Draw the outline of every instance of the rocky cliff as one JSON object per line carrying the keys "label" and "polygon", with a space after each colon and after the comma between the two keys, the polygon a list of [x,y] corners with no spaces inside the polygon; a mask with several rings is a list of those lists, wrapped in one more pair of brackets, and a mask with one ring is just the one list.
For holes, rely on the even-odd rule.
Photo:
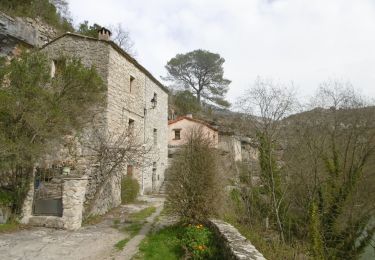
{"label": "rocky cliff", "polygon": [[0,11],[0,56],[12,56],[16,54],[18,49],[21,47],[31,48],[36,47],[40,47],[52,39],[57,36],[57,30],[50,26],[45,24],[38,18],[34,19],[30,18],[12,17]]}

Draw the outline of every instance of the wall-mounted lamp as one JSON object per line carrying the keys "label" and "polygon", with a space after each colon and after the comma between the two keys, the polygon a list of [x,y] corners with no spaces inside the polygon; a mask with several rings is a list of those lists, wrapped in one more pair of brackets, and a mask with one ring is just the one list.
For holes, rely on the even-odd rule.
{"label": "wall-mounted lamp", "polygon": [[154,95],[152,99],[151,100],[153,110],[154,109],[156,108],[157,104],[157,95],[155,92]]}

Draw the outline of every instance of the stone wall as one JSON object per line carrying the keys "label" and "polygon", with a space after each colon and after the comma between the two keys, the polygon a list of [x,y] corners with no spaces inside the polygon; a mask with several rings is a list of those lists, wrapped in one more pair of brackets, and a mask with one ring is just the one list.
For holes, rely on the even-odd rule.
{"label": "stone wall", "polygon": [[[56,59],[62,56],[75,57],[80,58],[83,64],[88,67],[94,67],[103,80],[105,85],[108,85],[109,49],[110,47],[104,42],[89,38],[77,37],[73,35],[67,35],[56,40],[44,47],[41,51],[47,54],[51,60]],[[80,134],[80,139],[76,145],[79,151],[77,155],[78,159],[77,169],[80,171],[75,174],[89,177],[84,203],[87,208],[94,198],[99,187],[106,178],[98,173],[97,168],[91,156],[92,152],[88,148],[93,140],[90,136],[92,135],[92,126],[87,126],[85,130]],[[118,190],[119,182],[117,175],[114,180],[109,180],[103,190],[103,193],[97,198],[91,214],[104,214],[111,208],[120,204],[120,194]],[[105,129],[107,125],[107,114],[104,107],[102,113],[98,114],[95,124],[95,128],[101,128]],[[53,156],[59,157],[60,152],[56,152]]]}
{"label": "stone wall", "polygon": [[32,182],[28,193],[23,205],[21,223],[28,224],[36,226],[40,226],[56,228],[63,228],[69,230],[76,230],[81,227],[82,221],[84,202],[86,190],[87,185],[88,181],[87,177],[68,177],[63,179],[63,195],[62,200],[63,212],[62,217],[50,216],[34,216],[32,212],[34,193],[34,183]]}
{"label": "stone wall", "polygon": [[64,224],[64,228],[70,230],[75,230],[80,228],[82,223],[82,219],[84,202],[86,189],[88,182],[87,176],[82,178],[65,178],[63,186],[63,199],[62,197],[63,205],[63,216],[62,216]]}
{"label": "stone wall", "polygon": [[[135,134],[140,143],[145,143],[145,151],[150,151],[148,155],[146,164],[136,172],[138,173],[136,177],[140,184],[142,193],[147,193],[158,190],[164,179],[164,173],[167,163],[167,124],[168,94],[163,90],[140,69],[119,51],[111,47],[109,58],[108,93],[108,127],[113,132],[118,132],[128,126],[129,120],[134,120]],[[154,108],[151,100],[154,96],[156,93],[157,100],[157,104]],[[154,146],[154,129],[156,129],[156,143]],[[152,170],[155,166],[155,171]]]}
{"label": "stone wall", "polygon": [[[152,161],[155,165],[150,165],[144,169],[144,187],[143,189],[144,193],[151,192],[158,192],[165,178],[165,171],[168,165],[168,94],[148,78],[146,81],[146,100],[145,105],[146,109],[145,120],[145,143],[151,147]],[[152,108],[151,100],[154,96],[156,93],[157,100],[157,104],[155,108]],[[156,142],[154,145],[154,128],[156,131]],[[153,173],[153,167],[157,167]]]}
{"label": "stone wall", "polygon": [[[134,120],[134,131],[140,145],[145,144],[145,150],[151,150],[147,164],[140,168],[134,170],[141,186],[141,192],[151,192],[153,188],[157,191],[164,179],[164,171],[167,165],[167,119],[168,95],[137,62],[117,48],[113,43],[73,34],[67,34],[51,42],[42,49],[52,59],[56,59],[62,55],[80,57],[86,66],[93,66],[99,73],[107,87],[107,93],[106,106],[102,114],[102,118],[98,124],[107,132],[115,135],[120,134],[127,130],[129,123],[129,119]],[[117,172],[107,183],[92,209],[91,214],[102,214],[121,203],[121,178],[127,172]],[[80,167],[83,171],[81,175],[85,175],[89,177],[85,203],[87,205],[94,197],[105,176],[98,175],[94,165],[90,165],[90,157],[85,161],[81,160],[88,165]],[[156,92],[157,98],[157,106],[153,108],[151,100]],[[154,146],[154,128],[157,132],[156,136],[157,140]],[[89,153],[82,147],[82,157]],[[93,141],[88,138],[82,142]],[[86,132],[90,132],[89,125]],[[152,177],[154,172],[154,182]]]}
{"label": "stone wall", "polygon": [[220,239],[224,247],[226,254],[224,259],[236,259],[257,260],[265,260],[264,256],[242,235],[238,231],[238,230],[231,225],[223,221],[215,219],[211,219],[210,223],[213,229],[217,235]]}

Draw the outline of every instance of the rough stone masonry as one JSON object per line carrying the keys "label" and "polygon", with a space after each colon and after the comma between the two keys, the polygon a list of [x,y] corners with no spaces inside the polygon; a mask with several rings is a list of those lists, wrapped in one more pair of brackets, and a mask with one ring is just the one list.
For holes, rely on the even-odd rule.
{"label": "rough stone masonry", "polygon": [[[133,171],[133,177],[139,181],[142,194],[157,192],[164,180],[164,172],[167,166],[168,94],[166,88],[135,60],[111,41],[97,39],[75,34],[67,33],[44,45],[40,51],[47,54],[51,61],[51,65],[62,56],[80,58],[83,64],[88,67],[94,67],[102,78],[107,87],[106,96],[106,103],[100,115],[98,123],[104,130],[115,134],[119,134],[128,128],[131,121],[137,135],[145,150],[150,151],[148,157],[148,164]],[[82,143],[77,145],[79,147],[78,152],[77,179],[64,183],[63,200],[63,218],[56,220],[57,226],[75,230],[79,226],[86,208],[103,180],[102,176],[98,176],[94,165],[92,165],[87,151]],[[117,172],[107,183],[99,197],[95,197],[95,203],[90,208],[90,213],[96,215],[104,214],[110,209],[117,206],[121,203],[121,179],[127,172]],[[30,215],[32,203],[28,202],[23,211]],[[87,185],[76,184],[73,182],[82,182],[81,178],[87,178]],[[65,186],[67,184],[77,188],[68,192]],[[84,194],[82,201],[78,199]],[[32,193],[27,197],[32,199]],[[78,198],[73,200],[66,197]],[[90,140],[83,140],[83,142],[90,142]],[[62,220],[63,224],[57,224]],[[30,220],[38,219],[34,217]]]}

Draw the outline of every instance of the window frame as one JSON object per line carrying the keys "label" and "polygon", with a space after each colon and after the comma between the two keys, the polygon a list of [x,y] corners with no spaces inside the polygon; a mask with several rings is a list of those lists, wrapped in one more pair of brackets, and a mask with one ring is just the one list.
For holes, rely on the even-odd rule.
{"label": "window frame", "polygon": [[135,120],[131,118],[129,118],[128,121],[128,130],[130,135],[134,135],[135,127]]}
{"label": "window frame", "polygon": [[[174,139],[172,140],[181,140],[181,133],[182,129],[173,129],[174,133]],[[177,136],[177,132],[178,134],[178,139]]]}
{"label": "window frame", "polygon": [[157,128],[153,128],[153,142],[154,146],[157,146],[158,142],[158,133]]}
{"label": "window frame", "polygon": [[135,78],[133,75],[130,75],[129,80],[129,93],[133,93],[134,92]]}

